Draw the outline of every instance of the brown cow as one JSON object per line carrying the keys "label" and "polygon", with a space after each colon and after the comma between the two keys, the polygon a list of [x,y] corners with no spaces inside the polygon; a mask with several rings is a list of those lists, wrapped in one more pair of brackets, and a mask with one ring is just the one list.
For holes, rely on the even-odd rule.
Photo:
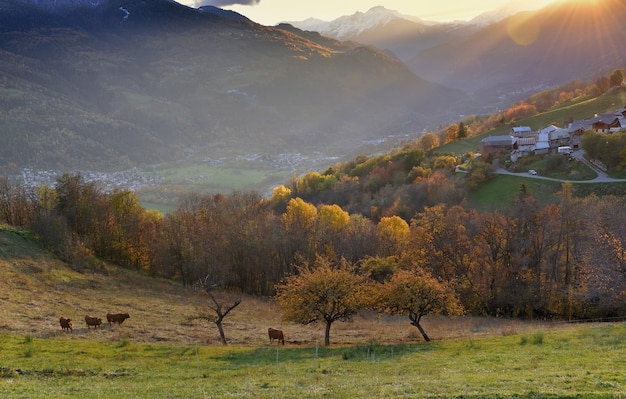
{"label": "brown cow", "polygon": [[62,330],[67,331],[72,331],[72,320],[68,318],[62,317],[61,316],[59,320]]}
{"label": "brown cow", "polygon": [[100,318],[85,316],[85,321],[87,325],[88,329],[92,326],[95,328],[99,328],[102,323],[102,319]]}
{"label": "brown cow", "polygon": [[270,341],[270,343],[272,343],[274,339],[275,339],[283,344],[285,343],[283,331],[271,328],[268,328],[268,333]]}
{"label": "brown cow", "polygon": [[128,313],[124,313],[114,314],[107,313],[107,320],[110,325],[113,323],[118,323],[120,326],[127,318],[131,318],[130,317]]}

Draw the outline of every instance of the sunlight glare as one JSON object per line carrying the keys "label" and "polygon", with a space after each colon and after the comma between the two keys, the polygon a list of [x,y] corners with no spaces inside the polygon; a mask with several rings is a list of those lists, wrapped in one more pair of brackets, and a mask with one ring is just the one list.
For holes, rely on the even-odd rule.
{"label": "sunlight glare", "polygon": [[535,42],[539,36],[540,32],[540,27],[536,20],[534,19],[532,14],[526,13],[521,13],[509,18],[507,25],[507,31],[510,38],[517,44],[523,46],[528,46]]}

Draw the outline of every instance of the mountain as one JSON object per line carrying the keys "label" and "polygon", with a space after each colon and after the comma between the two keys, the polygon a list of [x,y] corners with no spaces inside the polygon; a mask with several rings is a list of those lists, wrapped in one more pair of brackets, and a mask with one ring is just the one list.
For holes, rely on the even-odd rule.
{"label": "mountain", "polygon": [[460,93],[418,78],[397,58],[380,50],[354,43],[345,43],[288,26],[270,27],[259,25],[240,15],[209,7],[193,9],[169,0],[76,0],[38,1],[0,0],[0,166],[16,170],[21,167],[118,169],[176,160],[187,156],[216,157],[237,152],[269,154],[291,151],[348,151],[363,141],[384,137],[394,132],[419,131],[455,114],[452,104]]}
{"label": "mountain", "polygon": [[532,7],[526,2],[512,2],[498,9],[479,15],[470,21],[438,24],[403,15],[397,12],[376,6],[365,13],[357,13],[328,22],[316,21],[291,22],[300,29],[315,30],[326,36],[373,45],[391,52],[406,63],[415,74],[430,81],[461,90],[471,96],[471,102],[466,103],[463,114],[489,113],[498,108],[503,108],[537,91],[578,79],[592,79],[596,76],[626,65],[626,53],[624,49],[626,3],[622,0],[596,0],[590,1],[562,0],[542,9],[533,11],[519,11]]}
{"label": "mountain", "polygon": [[519,99],[538,89],[554,86],[578,79],[591,79],[626,65],[626,53],[624,49],[626,3],[622,0],[611,0],[579,1],[573,0],[557,2],[538,11],[520,13],[488,26],[464,37],[459,37],[420,52],[409,63],[412,69],[427,79],[472,93],[483,101],[494,102],[500,97],[515,94]]}
{"label": "mountain", "polygon": [[[325,36],[344,41],[352,41],[372,45],[378,48],[390,51],[402,60],[407,62],[414,58],[419,52],[471,34],[480,28],[499,22],[508,17],[529,8],[527,2],[513,1],[497,9],[481,14],[468,22],[462,21],[457,21],[442,23],[424,20],[418,17],[402,14],[397,11],[388,9],[382,6],[373,7],[366,12],[357,12],[351,15],[343,16],[331,21],[325,21],[312,18],[302,21],[292,21],[288,23],[302,30],[315,31]],[[420,71],[414,71],[418,76]]]}
{"label": "mountain", "polygon": [[288,23],[302,30],[315,31],[321,34],[338,40],[355,42],[372,45],[378,48],[390,51],[402,60],[407,61],[412,58],[420,51],[448,41],[459,35],[463,35],[466,30],[472,30],[472,27],[462,22],[440,23],[425,21],[417,17],[405,15],[381,6],[370,8],[367,12],[357,12],[351,15],[343,16],[328,22],[315,19],[310,19],[303,21],[293,21]]}
{"label": "mountain", "polygon": [[525,0],[520,1],[512,1],[500,7],[490,11],[485,12],[471,19],[468,24],[476,26],[487,26],[496,23],[521,12],[528,11],[534,7]]}
{"label": "mountain", "polygon": [[396,11],[388,9],[382,6],[376,6],[365,12],[357,12],[352,15],[343,16],[329,22],[311,18],[301,22],[286,22],[301,29],[312,30],[316,31],[324,35],[340,40],[354,40],[362,33],[372,29],[380,29],[400,20],[413,23],[416,26],[428,26],[425,22],[418,18],[404,15]]}

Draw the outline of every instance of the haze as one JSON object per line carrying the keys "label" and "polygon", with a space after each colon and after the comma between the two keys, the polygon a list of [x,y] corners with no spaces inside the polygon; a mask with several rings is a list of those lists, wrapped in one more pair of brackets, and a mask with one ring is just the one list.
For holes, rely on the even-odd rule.
{"label": "haze", "polygon": [[465,0],[441,0],[436,2],[429,0],[350,0],[346,1],[326,0],[311,1],[297,0],[239,0],[235,1],[223,0],[178,0],[183,4],[194,7],[205,5],[213,5],[218,7],[235,11],[249,18],[258,23],[271,26],[284,21],[300,21],[311,17],[328,21],[332,20],[344,15],[351,15],[358,11],[364,12],[375,6],[380,6],[426,20],[440,22],[458,20],[468,20],[482,13],[511,5],[523,10],[538,9],[548,4],[552,0],[533,0],[521,1],[499,0],[485,0],[469,2]]}

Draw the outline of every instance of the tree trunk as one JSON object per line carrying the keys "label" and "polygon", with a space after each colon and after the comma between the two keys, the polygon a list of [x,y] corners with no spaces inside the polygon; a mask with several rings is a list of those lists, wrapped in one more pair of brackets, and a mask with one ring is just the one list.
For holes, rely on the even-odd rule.
{"label": "tree trunk", "polygon": [[409,319],[411,320],[411,324],[418,328],[423,337],[426,342],[430,341],[430,339],[420,324],[420,322],[422,315],[420,314],[415,314],[413,313],[409,315]]}
{"label": "tree trunk", "polygon": [[324,345],[327,346],[331,345],[330,344],[330,335],[331,321],[327,321],[326,323],[325,336],[325,341]]}
{"label": "tree trunk", "polygon": [[429,336],[427,335],[425,331],[420,324],[419,321],[415,321],[417,322],[410,323],[417,327],[420,332],[422,335],[425,341],[429,342],[430,340]]}
{"label": "tree trunk", "polygon": [[216,322],[220,335],[221,340],[224,345],[227,345],[227,341],[226,340],[225,335],[222,324],[221,322]]}

